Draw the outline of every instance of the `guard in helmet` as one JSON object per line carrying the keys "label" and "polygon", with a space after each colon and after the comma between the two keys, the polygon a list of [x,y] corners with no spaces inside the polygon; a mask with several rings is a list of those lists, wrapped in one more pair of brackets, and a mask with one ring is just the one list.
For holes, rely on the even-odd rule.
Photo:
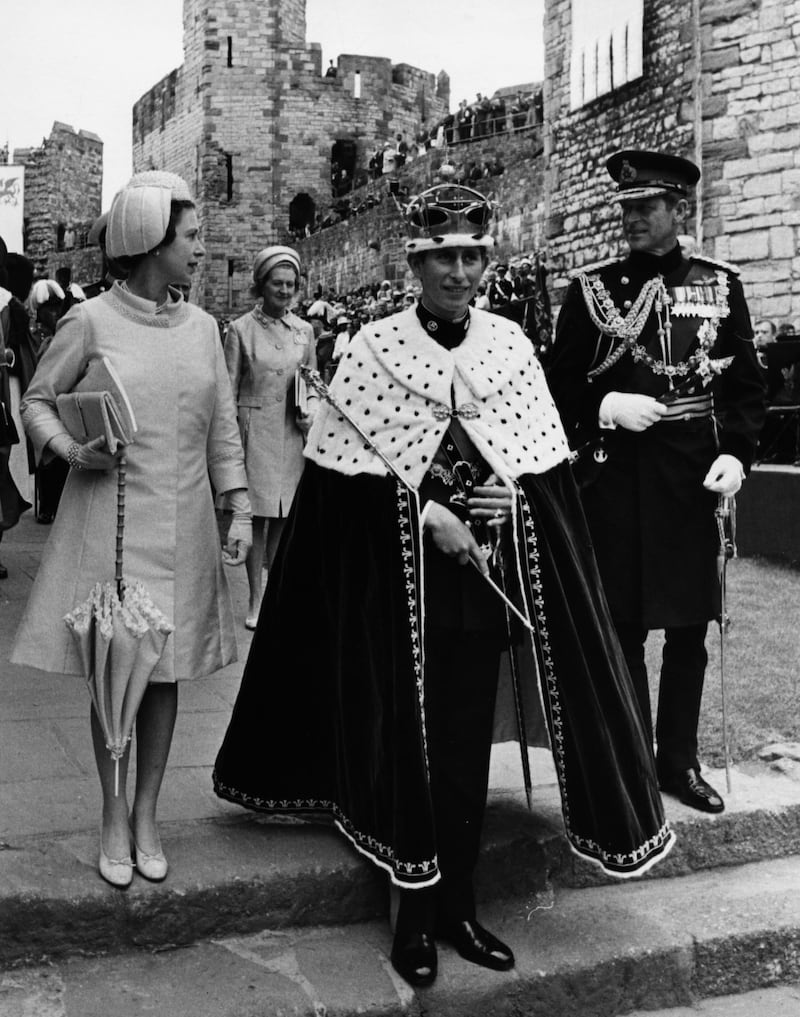
{"label": "guard in helmet", "polygon": [[[448,943],[471,962],[501,971],[514,966],[513,951],[503,940],[527,937],[530,927],[510,917],[501,940],[478,922],[472,880],[480,846],[501,655],[512,641],[528,654],[529,668],[520,661],[518,688],[529,719],[540,700],[562,792],[566,833],[573,850],[618,876],[637,874],[664,856],[673,842],[659,799],[651,751],[602,595],[570,467],[565,436],[531,344],[515,323],[470,306],[491,249],[491,202],[470,188],[442,184],[412,199],[407,209],[409,264],[422,289],[417,304],[366,326],[350,342],[307,440],[306,467],[270,580],[234,712],[215,766],[215,791],[228,800],[271,813],[326,813],[356,848],[388,873],[399,898],[390,956],[395,969],[413,986],[429,985],[437,974],[437,942]],[[498,592],[501,560],[507,563],[501,577],[523,620],[514,627]]]}

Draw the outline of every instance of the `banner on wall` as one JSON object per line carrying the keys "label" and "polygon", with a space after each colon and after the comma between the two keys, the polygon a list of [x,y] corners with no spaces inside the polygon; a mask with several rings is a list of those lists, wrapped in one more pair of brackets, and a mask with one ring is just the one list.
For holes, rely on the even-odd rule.
{"label": "banner on wall", "polygon": [[9,252],[23,253],[24,183],[24,165],[0,165],[0,235],[3,239]]}
{"label": "banner on wall", "polygon": [[617,0],[612,4],[599,4],[594,0],[572,0],[572,48],[570,62],[570,110],[575,110],[630,81],[643,76],[643,0]]}

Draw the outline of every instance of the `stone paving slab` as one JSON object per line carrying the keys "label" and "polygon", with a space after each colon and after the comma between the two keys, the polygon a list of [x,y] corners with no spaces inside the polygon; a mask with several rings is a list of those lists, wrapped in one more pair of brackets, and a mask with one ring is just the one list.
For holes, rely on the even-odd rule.
{"label": "stone paving slab", "polygon": [[[212,934],[200,945],[176,950],[68,960],[44,966],[0,972],[0,1017],[132,1017],[155,1012],[177,1017],[259,1017],[286,1015],[337,1017],[409,1015],[432,1017],[615,1017],[667,1009],[663,1016],[757,1017],[759,1010],[720,1009],[716,997],[796,984],[800,978],[800,859],[792,858],[696,874],[673,880],[653,880],[584,889],[558,888],[549,907],[531,906],[529,901],[505,901],[484,909],[485,922],[514,948],[518,964],[512,973],[496,973],[467,964],[446,945],[440,947],[439,977],[433,987],[414,991],[395,975],[388,960],[391,940],[387,922],[265,930],[251,935]],[[788,989],[764,999],[777,1000],[784,1010],[762,1011],[773,1017],[796,1017],[798,993]]]}

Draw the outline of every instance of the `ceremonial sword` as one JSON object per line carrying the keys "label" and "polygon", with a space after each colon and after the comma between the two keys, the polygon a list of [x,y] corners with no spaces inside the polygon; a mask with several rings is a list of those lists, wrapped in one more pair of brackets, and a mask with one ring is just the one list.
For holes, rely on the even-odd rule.
{"label": "ceremonial sword", "polygon": [[725,645],[729,619],[727,613],[727,597],[726,584],[727,562],[736,556],[735,531],[735,499],[731,496],[720,495],[715,513],[719,541],[717,559],[717,568],[720,593],[720,616],[719,620],[720,638],[720,680],[722,715],[723,739],[727,792],[731,793],[730,754],[727,720],[725,678]]}

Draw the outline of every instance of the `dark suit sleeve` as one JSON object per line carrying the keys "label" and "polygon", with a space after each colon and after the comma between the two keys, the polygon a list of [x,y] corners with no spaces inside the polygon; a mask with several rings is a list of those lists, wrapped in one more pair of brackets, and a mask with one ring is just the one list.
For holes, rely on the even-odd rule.
{"label": "dark suit sleeve", "polygon": [[577,280],[570,284],[558,318],[555,341],[546,370],[548,383],[572,448],[596,435],[599,429],[598,420],[600,402],[606,393],[605,387],[587,380],[587,372],[602,360],[608,349],[608,341],[590,319],[585,304],[580,284]]}
{"label": "dark suit sleeve", "polygon": [[735,276],[731,276],[729,300],[730,314],[720,325],[720,338],[721,356],[735,356],[732,364],[723,372],[717,394],[717,410],[720,421],[720,452],[734,455],[743,463],[745,470],[749,470],[766,413],[766,387],[764,377],[757,360],[750,318],[741,283]]}

